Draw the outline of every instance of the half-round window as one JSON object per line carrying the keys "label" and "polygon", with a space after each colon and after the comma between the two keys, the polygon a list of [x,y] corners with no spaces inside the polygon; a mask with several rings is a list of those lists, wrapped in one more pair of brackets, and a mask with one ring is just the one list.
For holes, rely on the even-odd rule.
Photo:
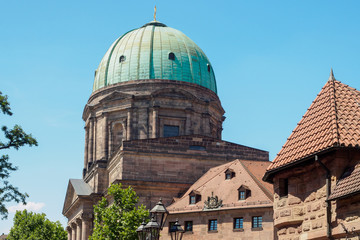
{"label": "half-round window", "polygon": [[121,57],[120,55],[119,62],[121,63],[125,61],[125,56],[123,54]]}
{"label": "half-round window", "polygon": [[175,54],[172,52],[170,52],[168,56],[168,59],[171,60],[175,60]]}

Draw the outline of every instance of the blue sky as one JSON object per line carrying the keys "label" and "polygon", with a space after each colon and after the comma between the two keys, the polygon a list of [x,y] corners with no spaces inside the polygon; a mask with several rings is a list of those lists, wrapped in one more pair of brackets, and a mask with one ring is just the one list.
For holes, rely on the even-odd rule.
{"label": "blue sky", "polygon": [[[1,0],[0,31],[0,91],[8,95],[14,115],[10,117],[1,116],[1,125],[13,126],[16,122],[38,139],[39,146],[34,148],[25,147],[17,151],[7,151],[12,162],[20,168],[12,174],[10,181],[21,190],[29,194],[30,209],[46,213],[51,220],[60,220],[65,226],[66,220],[61,213],[67,185],[69,178],[81,178],[84,147],[84,124],[81,118],[84,105],[91,94],[94,72],[101,59],[113,41],[128,30],[137,28],[153,19],[153,5],[157,4],[157,20],[183,32],[202,48],[212,63],[216,76],[219,96],[226,112],[226,120],[224,124],[223,139],[229,141],[269,151],[272,160],[327,80],[332,66],[336,78],[346,84],[359,89],[360,41],[360,2],[356,0],[340,1],[328,0],[238,1],[171,1],[167,0],[139,1],[7,1]],[[12,213],[8,221],[0,221],[0,233],[8,232],[12,224]],[[9,203],[9,209],[14,210],[16,203]]]}

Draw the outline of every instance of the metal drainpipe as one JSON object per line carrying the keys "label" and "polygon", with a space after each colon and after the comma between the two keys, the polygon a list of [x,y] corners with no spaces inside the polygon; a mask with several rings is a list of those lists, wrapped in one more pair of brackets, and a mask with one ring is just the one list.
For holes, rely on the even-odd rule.
{"label": "metal drainpipe", "polygon": [[331,187],[331,173],[329,169],[319,160],[318,155],[315,155],[315,162],[318,162],[323,168],[326,172],[326,203],[327,221],[327,236],[329,239],[333,239],[331,232],[331,203],[328,199],[330,195]]}

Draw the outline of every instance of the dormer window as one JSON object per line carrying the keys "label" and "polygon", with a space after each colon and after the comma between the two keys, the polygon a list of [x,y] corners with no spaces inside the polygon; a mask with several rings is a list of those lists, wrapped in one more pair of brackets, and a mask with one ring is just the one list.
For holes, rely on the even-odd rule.
{"label": "dormer window", "polygon": [[251,191],[247,186],[243,185],[239,187],[238,190],[238,200],[245,200],[249,197],[251,196]]}
{"label": "dormer window", "polygon": [[201,197],[200,193],[196,191],[192,191],[189,195],[189,203],[190,205],[194,205],[199,202],[201,201]]}
{"label": "dormer window", "polygon": [[235,178],[235,172],[231,169],[227,169],[225,172],[225,180],[229,180],[233,178],[234,176]]}

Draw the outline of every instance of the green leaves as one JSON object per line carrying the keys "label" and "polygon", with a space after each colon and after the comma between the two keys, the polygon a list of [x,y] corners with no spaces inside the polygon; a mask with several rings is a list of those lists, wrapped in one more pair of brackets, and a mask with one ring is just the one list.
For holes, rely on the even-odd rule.
{"label": "green leaves", "polygon": [[148,217],[149,213],[143,205],[136,207],[138,201],[138,197],[131,187],[123,189],[121,184],[113,184],[108,190],[108,199],[114,200],[109,204],[107,198],[103,197],[98,204],[94,206],[94,226],[93,233],[89,240],[136,240],[137,238],[136,230],[140,225],[142,221]]}
{"label": "green leaves", "polygon": [[38,214],[25,210],[23,211],[17,211],[14,218],[14,224],[10,231],[8,238],[10,240],[56,240],[67,240],[67,233],[61,225],[59,221],[55,222],[52,222],[48,219],[47,219],[45,214]]}
{"label": "green leaves", "polygon": [[[7,181],[5,179],[9,178],[11,172],[17,170],[17,167],[13,166],[9,161],[9,155],[1,155],[0,158],[0,214],[3,220],[7,218],[8,212],[4,203],[13,201],[18,202],[26,203],[25,199],[29,196],[25,193],[21,193],[17,188],[13,186]],[[15,125],[10,131],[6,126],[2,126],[1,129],[3,133],[5,138],[4,142],[0,140],[0,150],[13,148],[17,150],[21,147],[26,145],[31,146],[37,146],[38,144],[35,138],[30,134],[25,133],[23,129],[19,125]],[[7,115],[12,115],[10,104],[6,95],[2,95],[2,93],[0,90],[0,108],[3,113]]]}

